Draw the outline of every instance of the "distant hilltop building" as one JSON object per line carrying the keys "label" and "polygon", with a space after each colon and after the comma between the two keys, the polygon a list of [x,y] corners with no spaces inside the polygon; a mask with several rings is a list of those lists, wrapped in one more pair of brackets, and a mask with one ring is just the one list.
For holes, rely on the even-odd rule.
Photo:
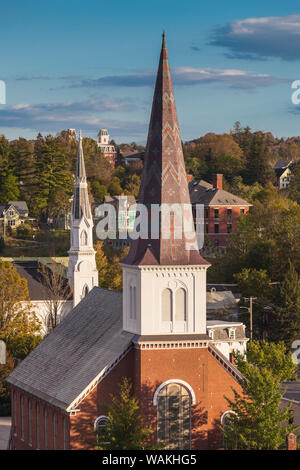
{"label": "distant hilltop building", "polygon": [[98,133],[98,145],[103,153],[105,158],[114,166],[117,153],[115,146],[110,143],[108,131],[105,129],[100,129]]}

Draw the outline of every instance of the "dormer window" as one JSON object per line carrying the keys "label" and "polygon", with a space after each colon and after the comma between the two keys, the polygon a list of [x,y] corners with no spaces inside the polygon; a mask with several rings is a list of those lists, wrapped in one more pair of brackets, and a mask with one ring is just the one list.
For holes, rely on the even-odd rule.
{"label": "dormer window", "polygon": [[230,339],[234,340],[235,338],[235,329],[233,328],[229,328],[228,333],[229,339]]}
{"label": "dormer window", "polygon": [[211,340],[212,339],[213,341],[214,337],[214,330],[210,329],[208,332],[208,334]]}

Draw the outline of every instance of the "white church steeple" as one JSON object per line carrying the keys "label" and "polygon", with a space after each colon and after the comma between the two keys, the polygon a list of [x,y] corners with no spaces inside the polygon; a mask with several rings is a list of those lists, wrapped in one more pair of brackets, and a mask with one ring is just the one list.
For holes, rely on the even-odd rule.
{"label": "white church steeple", "polygon": [[69,252],[68,277],[70,285],[73,290],[73,306],[77,305],[80,301],[94,286],[98,286],[98,272],[96,268],[95,253],[93,246],[93,221],[89,202],[88,191],[83,152],[81,132],[80,131],[75,181],[74,196],[71,214],[71,246]]}

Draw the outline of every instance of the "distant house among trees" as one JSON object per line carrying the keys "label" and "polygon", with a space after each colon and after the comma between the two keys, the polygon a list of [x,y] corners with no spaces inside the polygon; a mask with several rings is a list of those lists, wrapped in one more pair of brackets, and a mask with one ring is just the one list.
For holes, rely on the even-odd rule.
{"label": "distant house among trees", "polygon": [[6,205],[0,206],[0,219],[5,226],[9,226],[13,228],[17,228],[18,226],[27,222],[34,221],[35,219],[29,217],[29,210],[26,201],[9,201]]}
{"label": "distant house among trees", "polygon": [[278,185],[279,189],[284,189],[288,187],[290,183],[291,179],[291,173],[292,175],[291,168],[290,168],[293,162],[280,159],[280,161],[279,159],[274,167],[274,170],[276,175],[277,183],[277,187]]}

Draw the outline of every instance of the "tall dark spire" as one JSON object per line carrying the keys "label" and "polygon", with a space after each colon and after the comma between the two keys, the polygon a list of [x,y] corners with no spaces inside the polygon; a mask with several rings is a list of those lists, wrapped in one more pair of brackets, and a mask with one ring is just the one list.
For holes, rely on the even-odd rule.
{"label": "tall dark spire", "polygon": [[87,219],[91,219],[91,213],[89,201],[87,184],[85,167],[84,160],[81,131],[80,130],[78,146],[78,150],[75,179],[74,198],[72,208],[72,215],[74,220],[80,220],[83,216]]}
{"label": "tall dark spire", "polygon": [[[162,45],[153,101],[141,184],[139,198],[139,202],[149,207],[153,204],[173,204],[190,205],[190,201],[180,134],[178,124],[176,108],[166,45],[165,33],[163,33]],[[191,250],[187,249],[185,235],[180,239],[172,238],[164,239],[162,235],[162,225],[160,220],[159,235],[158,239],[151,239],[150,228],[148,239],[139,239],[132,242],[129,254],[123,262],[127,264],[190,265],[208,264],[200,255],[198,249]]]}

